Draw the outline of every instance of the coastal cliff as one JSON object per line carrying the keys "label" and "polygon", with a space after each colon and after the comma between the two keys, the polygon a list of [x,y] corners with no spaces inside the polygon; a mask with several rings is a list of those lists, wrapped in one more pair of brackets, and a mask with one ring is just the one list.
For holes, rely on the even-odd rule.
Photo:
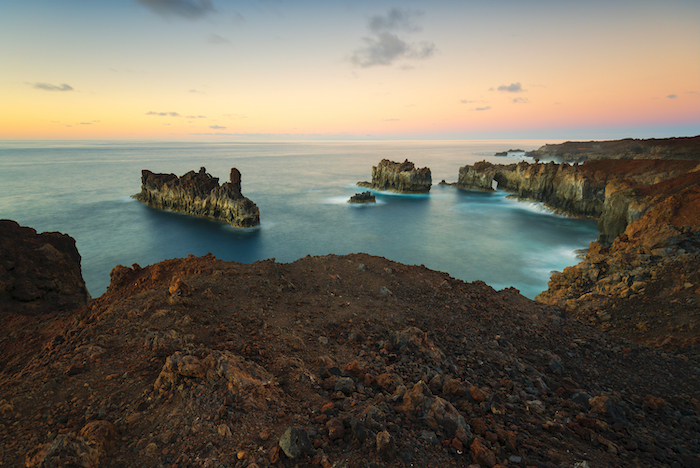
{"label": "coastal cliff", "polygon": [[494,182],[503,190],[516,193],[520,198],[543,202],[551,208],[572,216],[598,218],[599,242],[609,244],[631,223],[643,216],[651,206],[659,201],[651,199],[641,188],[653,185],[698,170],[698,161],[687,160],[597,160],[587,162],[581,165],[557,164],[553,162],[530,164],[526,162],[507,165],[499,165],[483,162],[461,167],[456,185],[463,188],[485,190],[493,190]]}
{"label": "coastal cliff", "polygon": [[572,163],[598,159],[685,159],[700,160],[700,136],[658,139],[629,139],[602,141],[570,141],[559,144],[547,144],[532,152],[528,152],[527,156],[541,160],[551,160],[559,162],[568,162]]}
{"label": "coastal cliff", "polygon": [[426,167],[417,169],[413,163],[406,160],[402,163],[393,162],[383,158],[378,165],[372,167],[372,182],[358,182],[358,185],[379,190],[389,190],[404,193],[425,193],[429,192],[432,184],[431,173],[430,169]]}
{"label": "coastal cliff", "polygon": [[259,225],[259,209],[251,200],[243,196],[241,192],[241,173],[235,168],[231,168],[230,181],[219,186],[219,179],[211,176],[203,166],[199,172],[191,171],[179,178],[174,174],[159,174],[146,170],[142,170],[142,190],[135,198],[155,208],[172,210],[198,216],[206,217],[225,222],[238,227],[250,227]]}
{"label": "coastal cliff", "polygon": [[[535,299],[573,312],[576,316],[610,331],[646,344],[674,347],[700,346],[700,203],[700,172],[696,172],[638,191],[646,194],[650,207],[645,214],[626,226],[625,230],[609,246],[592,242],[583,262],[552,275],[548,288]],[[658,195],[665,190],[668,196]]]}

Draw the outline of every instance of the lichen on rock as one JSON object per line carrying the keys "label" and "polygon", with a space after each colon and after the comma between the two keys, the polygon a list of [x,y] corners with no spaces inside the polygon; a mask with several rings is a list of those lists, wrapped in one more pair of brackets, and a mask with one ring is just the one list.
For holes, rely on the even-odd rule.
{"label": "lichen on rock", "polygon": [[175,174],[159,174],[146,170],[142,170],[142,190],[135,198],[155,208],[172,210],[198,216],[206,217],[226,222],[237,227],[252,227],[260,224],[258,207],[249,199],[243,196],[241,192],[241,173],[235,168],[231,168],[230,181],[219,186],[219,179],[211,176],[203,166],[198,172],[191,171],[178,178]]}

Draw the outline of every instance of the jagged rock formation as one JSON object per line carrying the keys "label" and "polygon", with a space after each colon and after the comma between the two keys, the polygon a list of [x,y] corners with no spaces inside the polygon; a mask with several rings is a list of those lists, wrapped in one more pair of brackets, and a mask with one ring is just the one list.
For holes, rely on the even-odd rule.
{"label": "jagged rock formation", "polygon": [[484,161],[460,168],[457,186],[470,189],[493,190],[494,181],[500,189],[517,193],[520,198],[540,201],[555,209],[570,215],[599,218],[599,242],[610,243],[631,223],[642,216],[656,201],[649,199],[640,188],[653,185],[695,171],[700,167],[696,161],[656,160],[598,160],[576,165],[550,163],[495,165]]}
{"label": "jagged rock formation", "polygon": [[135,198],[155,208],[172,210],[223,221],[238,227],[250,227],[259,225],[259,209],[251,200],[243,196],[241,192],[241,174],[236,168],[232,168],[230,176],[231,181],[219,186],[219,179],[211,176],[203,166],[198,173],[191,171],[179,178],[174,174],[157,174],[147,170],[142,170],[142,190]]}
{"label": "jagged rock formation", "polygon": [[592,242],[584,260],[580,263],[552,276],[548,289],[535,299],[541,302],[559,306],[592,323],[599,324],[604,328],[644,343],[654,345],[683,346],[700,345],[700,220],[700,172],[695,172],[683,177],[685,183],[672,179],[655,187],[645,188],[648,195],[670,189],[670,194],[657,203],[652,203],[646,214],[627,226],[609,247]]}
{"label": "jagged rock formation", "polygon": [[373,166],[372,171],[372,182],[358,182],[358,185],[379,190],[389,190],[404,193],[428,193],[432,184],[431,171],[427,167],[416,169],[414,163],[410,162],[406,160],[402,163],[393,162],[383,158],[377,166]]}
{"label": "jagged rock formation", "polygon": [[354,203],[376,203],[376,196],[372,195],[370,191],[365,191],[367,192],[357,193],[350,198],[347,202]]}
{"label": "jagged rock formation", "polygon": [[0,310],[4,316],[9,313],[30,314],[41,314],[64,310],[72,310],[85,303],[90,298],[81,274],[81,257],[76,248],[75,240],[67,235],[56,232],[37,233],[33,228],[22,227],[13,220],[0,220]]}
{"label": "jagged rock formation", "polygon": [[557,144],[547,144],[537,150],[527,153],[527,156],[541,160],[552,160],[560,162],[581,162],[593,159],[691,159],[696,160],[700,159],[700,136],[686,137],[662,139],[629,139],[606,141],[568,142]]}

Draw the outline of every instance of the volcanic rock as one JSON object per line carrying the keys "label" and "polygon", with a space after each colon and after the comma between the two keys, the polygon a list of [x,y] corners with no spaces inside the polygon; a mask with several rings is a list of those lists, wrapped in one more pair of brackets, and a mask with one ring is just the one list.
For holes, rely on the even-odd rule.
{"label": "volcanic rock", "polygon": [[372,195],[370,191],[365,191],[367,192],[357,193],[350,198],[347,202],[354,203],[375,203],[376,199],[374,195]]}
{"label": "volcanic rock", "polygon": [[86,303],[90,297],[81,274],[81,257],[76,248],[74,239],[67,235],[56,232],[38,233],[32,228],[19,226],[14,220],[0,220],[0,309],[4,315],[9,313],[30,314],[42,314],[64,310],[72,310]]}
{"label": "volcanic rock", "polygon": [[413,163],[406,160],[402,163],[398,163],[383,158],[377,166],[373,166],[372,171],[372,182],[358,182],[358,185],[379,190],[389,190],[404,193],[428,193],[432,184],[431,173],[430,169],[426,167],[417,169]]}
{"label": "volcanic rock", "polygon": [[178,178],[175,174],[157,174],[147,170],[142,170],[142,191],[133,197],[155,208],[183,212],[192,215],[206,217],[225,222],[238,227],[250,227],[259,225],[259,209],[251,200],[243,196],[241,192],[241,174],[236,168],[232,168],[230,176],[231,181],[219,186],[219,179],[211,176],[203,166],[198,172],[191,171]]}
{"label": "volcanic rock", "polygon": [[[247,264],[220,261],[211,255],[168,260],[152,266],[118,267],[107,293],[66,315],[30,316],[33,322],[2,322],[0,344],[23,337],[26,347],[3,348],[3,358],[11,364],[0,370],[0,462],[5,466],[238,466],[245,467],[344,466],[348,468],[395,466],[467,466],[473,461],[482,465],[573,466],[585,462],[597,467],[696,466],[700,461],[700,391],[698,355],[667,353],[604,333],[558,308],[528,300],[512,289],[496,291],[481,282],[467,283],[421,266],[403,265],[366,254],[308,257],[286,265],[269,260]],[[172,286],[187,287],[186,301],[172,303]],[[375,293],[384,284],[393,291],[388,297]],[[604,404],[590,407],[591,397]]]}

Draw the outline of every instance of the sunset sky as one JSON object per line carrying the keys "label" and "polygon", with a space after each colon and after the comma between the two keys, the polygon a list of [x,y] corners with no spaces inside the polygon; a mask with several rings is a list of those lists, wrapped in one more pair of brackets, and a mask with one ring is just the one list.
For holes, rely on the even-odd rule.
{"label": "sunset sky", "polygon": [[521,138],[586,139],[670,137],[700,135],[700,3],[696,0],[480,1],[322,1],[126,0],[116,1],[58,0],[0,1],[0,139],[141,139],[218,141],[284,139],[450,139]]}

